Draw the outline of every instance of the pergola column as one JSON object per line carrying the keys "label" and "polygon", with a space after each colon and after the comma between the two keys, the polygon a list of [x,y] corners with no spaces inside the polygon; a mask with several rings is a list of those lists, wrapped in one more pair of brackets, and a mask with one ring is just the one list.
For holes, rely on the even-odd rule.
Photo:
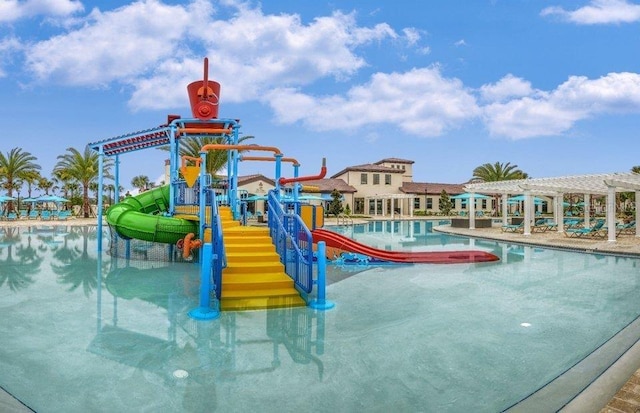
{"label": "pergola column", "polygon": [[553,216],[554,222],[557,226],[557,233],[564,233],[563,205],[563,194],[557,193],[554,197],[554,201]]}
{"label": "pergola column", "polygon": [[615,205],[616,191],[616,187],[608,185],[607,188],[607,197],[606,204],[607,202],[606,213],[606,221],[608,229],[608,242],[616,242],[616,210]]}
{"label": "pergola column", "polygon": [[584,214],[585,224],[584,224],[587,228],[590,224],[590,194],[586,193],[585,193],[583,197],[584,197],[583,202],[584,200]]}
{"label": "pergola column", "polygon": [[531,236],[531,206],[532,202],[531,191],[525,188],[524,193],[524,230],[523,235],[527,236]]}
{"label": "pergola column", "polygon": [[469,202],[469,229],[475,229],[475,194],[471,192],[468,200]]}
{"label": "pergola column", "polygon": [[502,211],[502,224],[503,226],[508,224],[508,194],[504,193],[501,195]]}

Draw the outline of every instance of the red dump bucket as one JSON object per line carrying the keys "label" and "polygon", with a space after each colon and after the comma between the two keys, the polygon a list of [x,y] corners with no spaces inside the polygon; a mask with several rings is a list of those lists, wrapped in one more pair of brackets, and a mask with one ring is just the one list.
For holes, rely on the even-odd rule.
{"label": "red dump bucket", "polygon": [[204,81],[202,80],[190,83],[187,87],[192,113],[193,117],[202,120],[208,120],[219,117],[218,116],[220,89],[220,84],[217,82],[209,80],[206,95],[204,92]]}

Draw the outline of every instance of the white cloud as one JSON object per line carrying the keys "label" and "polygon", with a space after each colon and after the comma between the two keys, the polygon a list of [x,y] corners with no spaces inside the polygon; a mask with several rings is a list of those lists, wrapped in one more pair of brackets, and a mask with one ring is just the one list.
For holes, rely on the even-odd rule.
{"label": "white cloud", "polygon": [[[339,81],[347,79],[366,65],[366,61],[355,53],[355,48],[372,42],[399,38],[387,24],[364,27],[358,26],[353,14],[334,13],[330,16],[318,17],[306,25],[301,22],[300,16],[293,14],[265,15],[260,9],[249,8],[246,4],[232,1],[221,3],[232,9],[215,11],[208,0],[195,0],[187,5],[170,6],[154,0],[133,3],[107,12],[95,9],[74,29],[30,46],[25,52],[28,67],[40,82],[46,81],[79,86],[109,86],[115,82],[131,87],[134,91],[129,105],[134,109],[175,107],[184,105],[184,84],[202,77],[202,58],[208,55],[210,64],[210,78],[222,84],[224,99],[229,102],[241,102],[260,98],[272,87],[297,87],[307,85],[325,77],[333,77]],[[215,18],[217,12],[230,14],[230,18]]]}
{"label": "white cloud", "polygon": [[[515,139],[565,134],[580,120],[603,114],[640,111],[639,75],[632,73],[613,73],[595,80],[575,76],[552,91],[535,90],[529,81],[509,74],[474,91],[465,87],[461,80],[444,76],[438,65],[396,73],[376,73],[365,83],[344,83],[346,91],[318,96],[309,91],[321,80],[333,77],[335,85],[354,78],[368,63],[357,52],[359,46],[386,41],[407,41],[415,47],[423,33],[405,28],[400,37],[387,23],[364,28],[358,25],[354,15],[338,12],[303,23],[297,14],[264,15],[261,10],[232,0],[217,3],[216,10],[209,0],[195,0],[185,5],[168,5],[155,0],[137,2],[106,12],[96,9],[59,35],[31,45],[21,46],[16,39],[6,39],[0,43],[0,58],[3,63],[23,47],[27,63],[37,81],[95,87],[125,86],[132,94],[129,104],[133,110],[184,107],[186,103],[185,85],[202,77],[202,58],[208,55],[210,79],[222,83],[222,102],[259,101],[270,106],[281,123],[302,123],[318,131],[340,130],[392,125],[402,131],[420,137],[440,136],[471,121],[482,119],[491,134]],[[610,11],[617,7],[630,7],[630,13],[637,6],[620,0],[592,1],[589,7]],[[71,1],[18,3],[77,5]],[[558,9],[544,9],[546,14],[559,14]],[[0,3],[6,10],[17,2]]]}
{"label": "white cloud", "polygon": [[541,16],[558,16],[563,19],[578,24],[585,24],[589,25],[596,24],[629,23],[640,21],[640,5],[631,3],[626,0],[592,0],[588,5],[569,12],[560,6],[549,7],[542,10]]}
{"label": "white cloud", "polygon": [[416,69],[403,73],[376,73],[366,85],[352,87],[344,96],[330,96],[315,98],[292,89],[273,90],[267,97],[280,122],[285,123],[301,122],[318,131],[357,129],[368,125],[391,124],[403,131],[421,137],[438,136],[462,122],[477,116],[480,112],[472,95],[458,79],[445,79],[437,66],[428,68]]}
{"label": "white cloud", "polygon": [[40,80],[51,79],[58,82],[71,85],[105,85],[115,80],[125,81],[133,79],[151,70],[160,59],[174,56],[177,52],[177,40],[183,36],[189,24],[193,24],[194,16],[189,14],[186,9],[180,6],[168,6],[153,0],[139,2],[105,13],[95,9],[87,19],[83,27],[67,34],[57,36],[33,45],[26,53],[28,67]]}
{"label": "white cloud", "polygon": [[454,44],[456,47],[467,46],[467,44],[464,39],[461,39],[457,41]]}
{"label": "white cloud", "polygon": [[604,114],[640,113],[640,75],[635,73],[611,73],[598,79],[593,80],[579,76],[571,77],[552,92],[537,92],[535,96],[528,96],[501,103],[494,103],[484,107],[484,120],[491,134],[517,139],[545,136],[561,135],[571,129],[578,121]]}
{"label": "white cloud", "polygon": [[414,28],[405,28],[404,30],[403,28],[403,33],[409,45],[413,45],[417,43],[421,38],[420,31]]}
{"label": "white cloud", "polygon": [[71,15],[84,9],[82,3],[78,0],[25,0],[21,1],[15,0],[2,0],[0,3],[0,23],[16,21],[20,19],[32,17],[37,15],[59,17]]}
{"label": "white cloud", "polygon": [[15,53],[21,49],[21,45],[18,39],[13,37],[7,37],[0,40],[0,78],[7,76],[3,66],[10,64],[12,57]]}
{"label": "white cloud", "polygon": [[516,77],[511,74],[508,74],[497,82],[493,84],[483,85],[480,89],[480,93],[483,99],[490,102],[503,101],[510,98],[528,96],[534,93],[530,83],[523,79]]}

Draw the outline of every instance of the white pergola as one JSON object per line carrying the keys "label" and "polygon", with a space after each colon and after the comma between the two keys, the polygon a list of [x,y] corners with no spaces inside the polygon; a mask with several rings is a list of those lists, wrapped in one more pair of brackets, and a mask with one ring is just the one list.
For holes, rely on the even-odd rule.
{"label": "white pergola", "polygon": [[[554,201],[553,215],[559,232],[563,232],[563,194],[568,193],[583,193],[585,205],[589,205],[591,195],[606,196],[606,222],[609,242],[616,242],[616,205],[615,200],[617,192],[626,192],[635,191],[636,201],[640,199],[640,174],[630,173],[613,173],[611,174],[601,174],[514,180],[467,184],[464,189],[471,194],[500,194],[502,198],[502,208],[503,224],[507,224],[507,199],[509,195],[523,194],[525,199],[524,204],[524,236],[531,235],[531,225],[533,217],[533,195],[539,195],[553,197]],[[470,197],[470,228],[475,229],[474,197]],[[585,208],[585,225],[589,224],[589,208]],[[640,215],[639,208],[636,208],[636,222]],[[640,238],[640,228],[636,228],[636,236]]]}

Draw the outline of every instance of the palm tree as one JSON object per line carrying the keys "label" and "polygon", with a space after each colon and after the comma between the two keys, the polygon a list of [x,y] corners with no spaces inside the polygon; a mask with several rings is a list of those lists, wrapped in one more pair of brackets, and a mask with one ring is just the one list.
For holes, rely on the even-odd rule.
{"label": "palm tree", "polygon": [[[200,158],[200,149],[204,146],[210,144],[227,144],[226,139],[222,137],[188,137],[179,140],[179,155]],[[212,176],[215,176],[218,172],[226,167],[228,158],[229,150],[210,150],[207,152],[206,163],[206,172]],[[244,141],[255,138],[251,135],[240,137],[238,143],[240,144]],[[162,146],[158,149],[169,151],[169,146]],[[246,151],[238,151],[242,152]]]}
{"label": "palm tree", "polygon": [[[505,164],[498,162],[493,163],[495,164],[486,163],[473,169],[473,177],[485,182],[490,182],[510,180],[521,179],[528,179],[528,174],[520,170],[517,165],[512,165],[508,162]],[[494,197],[494,205],[496,209],[499,202],[499,197],[496,193]]]}
{"label": "palm tree", "polygon": [[107,192],[108,204],[110,205],[112,204],[114,199],[113,197],[115,190],[115,184],[107,184],[106,186],[105,184],[105,189]]}
{"label": "palm tree", "polygon": [[140,193],[141,192],[142,192],[148,188],[150,180],[148,176],[143,175],[139,175],[132,178],[131,185],[138,189]]}
{"label": "palm tree", "polygon": [[97,181],[91,181],[89,185],[89,190],[94,192],[95,196],[95,201],[97,205],[98,202],[98,196],[99,198],[98,188],[99,186]]}
{"label": "palm tree", "polygon": [[54,182],[50,180],[45,177],[41,177],[38,181],[37,185],[38,189],[45,191],[45,195],[49,195],[49,191],[53,188],[54,184]]}
{"label": "palm tree", "polygon": [[517,165],[512,165],[508,162],[505,164],[498,162],[494,164],[487,163],[477,167],[473,171],[473,177],[477,178],[485,182],[489,182],[509,180],[520,179],[524,179],[528,178],[528,174],[520,170]]}
{"label": "palm tree", "polygon": [[70,186],[74,181],[74,179],[67,171],[63,170],[53,171],[53,180],[63,192],[63,197],[68,198]]}
{"label": "palm tree", "polygon": [[21,174],[20,178],[27,184],[27,191],[28,191],[27,195],[30,199],[32,196],[32,190],[35,183],[36,185],[41,177],[40,173],[36,170],[30,170],[32,171],[27,171]]}
{"label": "palm tree", "polygon": [[[21,148],[12,148],[6,155],[0,152],[0,168],[4,182],[2,183],[2,187],[7,190],[8,196],[13,196],[13,191],[17,185],[19,180],[27,174],[35,171],[39,171],[42,168],[34,162],[37,158],[28,152],[23,152]],[[14,211],[13,203],[9,201],[8,208],[9,211]]]}
{"label": "palm tree", "polygon": [[[84,217],[89,219],[90,213],[89,190],[91,182],[95,181],[99,175],[99,154],[86,147],[83,153],[74,148],[67,148],[67,153],[56,157],[59,159],[54,168],[54,173],[57,171],[64,171],[76,180],[82,186],[83,196],[82,194],[83,202],[82,208]],[[105,158],[103,164],[103,171],[104,177],[111,178],[110,171],[112,160],[111,158]]]}

